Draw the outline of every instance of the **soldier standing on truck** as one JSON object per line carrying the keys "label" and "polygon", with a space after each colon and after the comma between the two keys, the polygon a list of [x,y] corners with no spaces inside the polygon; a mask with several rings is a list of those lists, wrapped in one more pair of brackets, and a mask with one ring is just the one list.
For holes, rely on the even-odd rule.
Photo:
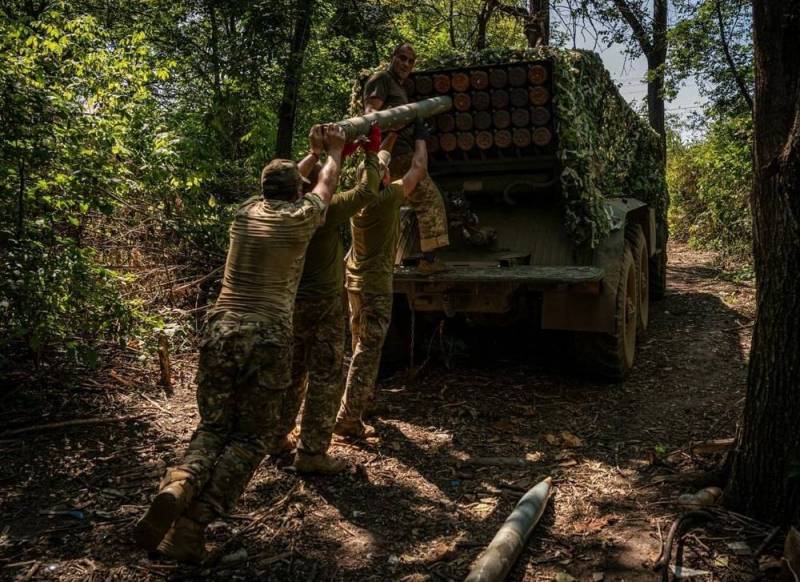
{"label": "soldier standing on truck", "polygon": [[[310,194],[302,194],[303,181],[294,161],[275,159],[264,167],[261,177],[262,194],[249,199],[238,208],[230,228],[230,242],[221,291],[210,313],[200,352],[197,379],[197,399],[201,420],[178,467],[169,468],[149,509],[136,525],[134,536],[138,544],[149,551],[156,550],[178,561],[197,563],[205,559],[204,532],[206,525],[223,513],[228,515],[265,455],[282,410],[285,391],[289,387],[292,340],[292,311],[307,245],[320,224],[337,184],[345,133],[337,126],[330,126],[325,133],[328,157],[316,187]],[[318,141],[323,129],[317,125],[311,130],[312,141]]]}
{"label": "soldier standing on truck", "polygon": [[[346,469],[346,462],[326,454],[344,391],[342,372],[345,337],[344,307],[341,294],[344,284],[344,247],[338,228],[369,203],[378,200],[381,177],[386,172],[379,169],[378,153],[381,143],[380,129],[376,123],[371,129],[369,140],[364,144],[365,160],[359,171],[360,182],[357,187],[334,196],[327,211],[325,224],[316,231],[309,244],[294,309],[294,342],[291,386],[284,399],[284,409],[276,433],[277,438],[271,450],[272,455],[286,454],[296,447],[292,433],[301,404],[305,400],[294,466],[299,473],[334,474]],[[380,194],[386,197],[393,195],[391,189],[384,189]],[[316,154],[312,146],[312,152],[301,163],[306,162]]]}
{"label": "soldier standing on truck", "polygon": [[[433,273],[446,270],[444,264],[437,259],[434,250],[449,245],[448,226],[445,205],[440,191],[431,178],[426,175],[407,199],[416,212],[420,237],[420,246],[423,256],[418,266],[419,270],[424,273]],[[363,95],[366,113],[377,111],[407,104],[409,100],[403,84],[413,70],[416,60],[415,51],[409,43],[403,43],[395,47],[388,70],[378,72],[371,76],[365,84]],[[412,165],[414,146],[411,126],[400,131],[393,150],[390,171],[392,176],[403,176]]]}
{"label": "soldier standing on truck", "polygon": [[[374,401],[375,384],[381,357],[381,352],[391,318],[392,308],[394,259],[399,233],[399,208],[409,198],[427,174],[426,126],[418,118],[413,127],[414,153],[410,167],[401,179],[390,182],[391,171],[384,172],[384,189],[379,200],[367,206],[351,219],[352,245],[347,257],[345,286],[348,294],[353,353],[347,377],[344,403],[334,430],[336,434],[364,439],[375,431],[363,422],[363,415]],[[391,167],[389,151],[381,150],[378,155],[387,167]]]}

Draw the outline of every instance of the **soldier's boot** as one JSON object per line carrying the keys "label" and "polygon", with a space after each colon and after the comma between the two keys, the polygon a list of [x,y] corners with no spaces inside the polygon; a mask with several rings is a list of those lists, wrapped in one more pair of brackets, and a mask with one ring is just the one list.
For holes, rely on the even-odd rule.
{"label": "soldier's boot", "polygon": [[160,489],[145,514],[137,523],[134,530],[134,539],[139,546],[148,551],[155,551],[166,533],[190,502],[194,492],[193,485],[187,481],[191,474],[181,470],[169,470],[161,483]]}
{"label": "soldier's boot", "polygon": [[281,438],[276,440],[270,447],[269,454],[272,457],[284,457],[296,450],[298,437],[295,429],[293,431]]}
{"label": "soldier's boot", "polygon": [[417,267],[419,272],[426,275],[430,275],[443,272],[448,271],[449,267],[440,259],[431,253],[424,253]]}
{"label": "soldier's boot", "polygon": [[201,564],[206,557],[204,534],[204,526],[188,517],[180,517],[167,533],[157,548],[158,552],[167,557],[183,563],[196,564]]}
{"label": "soldier's boot", "polygon": [[306,453],[302,451],[298,451],[294,463],[295,470],[299,473],[311,474],[334,475],[340,473],[346,469],[348,465],[346,461],[332,456],[325,453],[317,454]]}
{"label": "soldier's boot", "polygon": [[377,431],[371,426],[366,424],[359,419],[338,419],[333,430],[334,433],[340,436],[363,440],[375,436]]}

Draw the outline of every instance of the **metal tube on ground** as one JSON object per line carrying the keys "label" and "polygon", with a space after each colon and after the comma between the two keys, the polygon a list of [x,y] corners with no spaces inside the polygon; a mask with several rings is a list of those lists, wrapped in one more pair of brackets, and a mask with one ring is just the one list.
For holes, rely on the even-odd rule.
{"label": "metal tube on ground", "polygon": [[336,122],[345,132],[347,141],[352,141],[360,136],[367,135],[373,122],[377,122],[382,130],[405,125],[411,123],[417,118],[426,118],[451,110],[453,101],[449,96],[439,96],[359,116]]}
{"label": "metal tube on ground", "polygon": [[498,582],[505,579],[525,545],[528,537],[543,513],[551,492],[552,478],[548,477],[525,493],[487,548],[475,562],[464,582]]}

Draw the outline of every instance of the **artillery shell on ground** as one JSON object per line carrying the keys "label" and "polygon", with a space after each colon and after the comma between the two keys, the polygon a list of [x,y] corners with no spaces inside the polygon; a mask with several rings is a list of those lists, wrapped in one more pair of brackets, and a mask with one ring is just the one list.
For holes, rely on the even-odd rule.
{"label": "artillery shell on ground", "polygon": [[484,71],[471,71],[470,78],[470,83],[472,87],[477,90],[482,90],[487,88],[489,84],[488,74]]}
{"label": "artillery shell on ground", "polygon": [[531,89],[529,95],[531,104],[535,106],[541,106],[546,104],[550,100],[550,95],[548,91],[544,87],[538,86]]}
{"label": "artillery shell on ground", "polygon": [[510,115],[507,111],[503,110],[493,111],[492,118],[494,127],[498,129],[504,129],[510,126]]}
{"label": "artillery shell on ground", "polygon": [[540,65],[532,65],[528,72],[528,79],[530,83],[534,85],[538,85],[543,84],[547,80],[548,76],[547,70],[544,66]]}
{"label": "artillery shell on ground", "polygon": [[[480,111],[488,109],[491,103],[489,94],[484,91],[476,91],[472,96],[472,104],[473,108]],[[527,94],[526,99],[527,101]]]}

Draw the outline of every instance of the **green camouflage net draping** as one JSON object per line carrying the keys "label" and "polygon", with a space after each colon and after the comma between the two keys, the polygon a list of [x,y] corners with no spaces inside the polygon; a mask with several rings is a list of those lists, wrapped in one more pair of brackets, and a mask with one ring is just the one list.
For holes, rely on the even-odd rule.
{"label": "green camouflage net draping", "polygon": [[[542,47],[533,49],[487,49],[478,53],[441,55],[418,63],[416,71],[548,59],[553,61],[554,81],[554,101],[558,139],[558,156],[562,165],[561,178],[562,192],[565,198],[565,226],[575,243],[596,246],[610,230],[610,215],[602,201],[603,197],[630,196],[646,202],[655,208],[658,222],[665,223],[668,200],[659,138],[646,122],[623,99],[597,54],[589,51]],[[375,71],[363,71],[363,76],[354,86],[351,103],[352,114],[362,111],[361,80]]]}

